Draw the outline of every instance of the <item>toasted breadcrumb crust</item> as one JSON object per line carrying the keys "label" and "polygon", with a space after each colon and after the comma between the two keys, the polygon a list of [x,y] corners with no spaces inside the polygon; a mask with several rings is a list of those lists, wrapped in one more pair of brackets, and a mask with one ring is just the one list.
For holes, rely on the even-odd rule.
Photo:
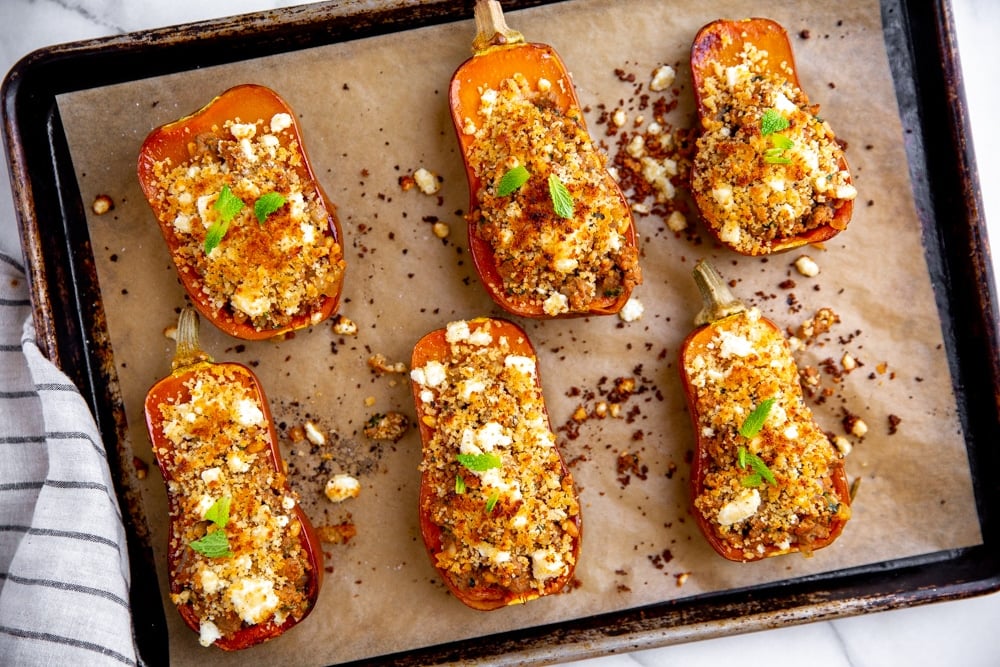
{"label": "toasted breadcrumb crust", "polygon": [[[840,224],[835,215],[839,208],[857,196],[841,148],[829,124],[818,116],[819,105],[811,105],[805,92],[792,83],[790,65],[785,62],[778,64],[786,76],[776,76],[769,65],[769,53],[746,42],[737,64],[728,67],[713,61],[712,72],[703,78],[699,100],[704,109],[692,176],[692,190],[707,225],[727,244],[745,254],[766,254],[774,241],[796,236],[819,227]],[[773,134],[762,134],[762,116],[771,109],[788,121],[789,127]],[[792,142],[788,149],[776,148],[775,137],[778,133]]]}
{"label": "toasted breadcrumb crust", "polygon": [[[318,319],[325,299],[338,294],[345,265],[342,249],[331,232],[331,214],[312,179],[302,178],[303,154],[293,134],[290,115],[279,113],[268,119],[245,122],[236,117],[193,139],[189,145],[190,159],[179,165],[168,159],[154,164],[156,210],[167,232],[177,269],[195,276],[202,296],[214,309],[230,309],[237,323],[249,321],[258,330],[282,328],[303,315]],[[232,220],[218,246],[206,255],[205,240],[208,230],[220,215],[214,205],[225,185],[246,205]],[[260,223],[254,212],[254,201],[272,191],[283,196],[286,203]]]}
{"label": "toasted breadcrumb crust", "polygon": [[[549,81],[541,79],[533,83],[519,73],[498,87],[483,90],[477,118],[467,123],[464,132],[475,136],[466,158],[482,186],[476,194],[480,207],[470,215],[477,235],[492,247],[505,295],[543,306],[548,315],[587,311],[595,300],[618,296],[641,282],[637,248],[625,241],[632,217],[606,167],[606,156],[596,149],[582,124],[581,110],[572,107],[565,115],[555,108]],[[555,212],[547,181],[552,173],[568,188],[575,209],[571,218],[562,218]],[[508,196],[498,196],[498,186],[504,174],[521,165],[532,175],[527,182]]]}
{"label": "toasted breadcrumb crust", "polygon": [[[742,553],[746,560],[758,558],[770,550],[810,552],[812,544],[828,541],[833,523],[849,519],[851,507],[839,498],[832,484],[831,469],[842,458],[823,431],[819,428],[803,398],[796,366],[786,339],[762,318],[758,310],[752,309],[711,324],[716,333],[709,344],[697,353],[685,354],[684,368],[689,390],[693,392],[704,467],[701,489],[693,504],[711,526],[718,540],[732,551]],[[738,451],[740,447],[761,458],[773,474],[776,482],[749,486],[744,482],[754,471],[739,465]],[[740,427],[757,406],[772,397],[775,401],[759,433],[749,439],[739,434]]]}
{"label": "toasted breadcrumb crust", "polygon": [[[420,468],[423,475],[422,511],[440,531],[440,544],[431,546],[437,566],[458,589],[472,593],[499,587],[520,601],[559,591],[574,570],[579,538],[580,508],[571,476],[561,460],[546,414],[534,358],[511,352],[511,342],[488,322],[454,322],[447,327],[448,353],[445,359],[433,359],[410,373],[418,389],[418,412],[425,424],[433,424],[433,436],[425,443]],[[458,455],[492,454],[501,458],[500,467],[474,471],[458,462]]]}
{"label": "toasted breadcrumb crust", "polygon": [[[314,573],[300,537],[303,526],[293,509],[298,505],[297,495],[287,487],[284,473],[273,469],[269,451],[272,436],[256,392],[251,389],[249,376],[225,365],[214,364],[199,371],[183,384],[183,389],[158,406],[163,418],[160,436],[171,445],[154,449],[167,481],[171,527],[170,540],[171,598],[177,606],[189,606],[201,623],[203,643],[207,645],[217,638],[230,637],[246,627],[270,622],[280,626],[290,618],[302,619],[311,606],[307,588]],[[189,544],[216,530],[224,530],[233,555],[213,558],[196,551]],[[206,511],[221,498],[230,498],[229,520],[223,528],[204,518]]]}

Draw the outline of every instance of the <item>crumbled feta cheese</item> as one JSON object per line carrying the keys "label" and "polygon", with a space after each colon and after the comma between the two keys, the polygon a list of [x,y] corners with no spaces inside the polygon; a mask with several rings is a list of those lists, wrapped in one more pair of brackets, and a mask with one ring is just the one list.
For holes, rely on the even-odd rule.
{"label": "crumbled feta cheese", "polygon": [[235,610],[242,620],[248,624],[254,625],[266,619],[277,607],[280,600],[274,590],[274,582],[270,580],[261,578],[243,578],[236,581],[228,590],[228,596]]}
{"label": "crumbled feta cheese", "polygon": [[753,343],[746,338],[735,334],[726,330],[722,330],[719,335],[720,345],[720,355],[723,359],[735,356],[740,357],[745,357],[753,353],[754,349]]}
{"label": "crumbled feta cheese", "polygon": [[333,327],[333,332],[339,335],[352,336],[357,335],[358,331],[357,323],[345,316],[339,315],[334,322]]}
{"label": "crumbled feta cheese", "polygon": [[270,131],[274,133],[278,133],[292,126],[293,120],[290,114],[282,112],[272,116],[269,123]]}
{"label": "crumbled feta cheese", "polygon": [[226,459],[226,465],[229,466],[229,470],[236,473],[242,473],[250,470],[250,463],[244,459],[236,452],[232,452]]}
{"label": "crumbled feta cheese", "polygon": [[815,277],[819,272],[819,266],[811,257],[804,255],[797,258],[794,263],[796,270],[802,275],[806,277]]}
{"label": "crumbled feta cheese", "polygon": [[668,217],[666,222],[668,229],[675,232],[679,232],[688,228],[688,222],[686,216],[680,211],[674,209]]}
{"label": "crumbled feta cheese", "polygon": [[543,311],[547,314],[554,316],[568,311],[568,298],[560,292],[554,292],[543,302]]}
{"label": "crumbled feta cheese", "polygon": [[360,494],[361,486],[360,481],[347,474],[341,473],[333,476],[327,483],[325,487],[325,496],[332,502],[339,503],[351,498],[355,498]]}
{"label": "crumbled feta cheese", "polygon": [[321,446],[326,444],[326,436],[313,421],[307,420],[303,426],[304,433],[308,441],[314,445]]}
{"label": "crumbled feta cheese", "polygon": [[256,124],[243,124],[233,123],[230,128],[230,132],[235,139],[241,140],[248,140],[254,137],[256,133]]}
{"label": "crumbled feta cheese", "polygon": [[649,86],[650,91],[659,92],[665,90],[673,84],[676,74],[674,68],[669,65],[663,65],[654,70]]}
{"label": "crumbled feta cheese", "polygon": [[236,404],[236,422],[245,427],[256,426],[264,423],[265,418],[263,412],[258,405],[256,400],[249,398],[240,399]]}
{"label": "crumbled feta cheese", "polygon": [[200,623],[199,636],[199,643],[204,647],[209,647],[216,641],[222,637],[222,633],[212,621],[206,620],[202,620]]}
{"label": "crumbled feta cheese", "polygon": [[757,511],[761,502],[761,495],[755,487],[754,489],[744,489],[737,498],[723,506],[719,511],[717,519],[720,524],[726,526],[742,521],[754,515]]}
{"label": "crumbled feta cheese", "polygon": [[639,320],[642,316],[644,312],[644,306],[638,298],[631,296],[619,312],[619,318],[625,322],[633,322]]}
{"label": "crumbled feta cheese", "polygon": [[428,195],[436,194],[440,189],[440,184],[438,180],[437,175],[425,168],[421,167],[416,170],[413,174],[414,179],[421,192]]}
{"label": "crumbled feta cheese", "polygon": [[421,386],[436,387],[445,381],[446,377],[446,369],[441,363],[435,360],[430,360],[424,367],[412,369],[410,376],[412,380]]}
{"label": "crumbled feta cheese", "polygon": [[539,549],[532,553],[532,572],[534,577],[540,580],[545,580],[562,574],[565,568],[565,564],[560,555],[549,549]]}

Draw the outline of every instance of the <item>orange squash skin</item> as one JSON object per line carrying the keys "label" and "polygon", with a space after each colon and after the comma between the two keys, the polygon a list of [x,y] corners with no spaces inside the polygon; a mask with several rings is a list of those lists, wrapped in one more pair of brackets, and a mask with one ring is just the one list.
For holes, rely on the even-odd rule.
{"label": "orange squash skin", "polygon": [[[272,416],[262,387],[253,372],[241,364],[231,363],[217,364],[206,360],[191,365],[183,366],[159,381],[148,391],[144,407],[144,415],[154,455],[166,485],[175,478],[176,469],[171,451],[172,443],[163,436],[163,417],[158,407],[170,401],[182,400],[191,396],[184,383],[204,371],[213,368],[233,373],[239,382],[250,391],[264,415],[270,436],[270,445],[265,455],[270,467],[277,474],[284,475],[284,467]],[[277,637],[302,621],[314,608],[319,595],[324,573],[321,543],[313,526],[298,502],[291,512],[302,528],[297,538],[308,562],[309,578],[305,587],[309,607],[299,619],[290,614],[281,625],[272,620],[244,627],[235,633],[218,638],[212,645],[226,651],[233,651],[245,649]],[[171,594],[179,594],[182,590],[174,578],[189,547],[175,534],[176,518],[179,513],[179,498],[167,492],[169,518],[168,531],[168,583]],[[201,620],[191,605],[179,604],[177,609],[185,624],[199,634]]]}
{"label": "orange squash skin", "polygon": [[295,114],[286,102],[274,91],[260,85],[244,84],[225,91],[195,113],[154,129],[146,138],[139,152],[137,171],[139,183],[155,215],[182,284],[192,303],[202,316],[229,335],[246,340],[263,340],[314,325],[327,318],[339,308],[340,289],[324,298],[318,309],[296,315],[288,324],[279,327],[258,329],[246,318],[238,318],[230,306],[216,308],[202,292],[200,279],[190,267],[180,265],[175,254],[178,243],[158,203],[160,194],[156,186],[155,165],[169,158],[176,166],[189,160],[189,145],[198,135],[211,132],[228,120],[239,118],[246,120],[271,118],[276,113],[287,113],[292,119],[291,130],[301,156],[299,175],[304,181],[312,183],[321,197],[327,212],[326,230],[336,244],[342,247],[343,235],[335,206],[325,194],[311,167]]}
{"label": "orange squash skin", "polygon": [[[711,75],[713,63],[733,64],[737,62],[744,42],[749,42],[769,54],[768,63],[770,70],[793,83],[795,87],[801,89],[791,44],[785,29],[773,20],[764,18],[751,18],[739,20],[718,19],[702,27],[694,38],[690,55],[690,65],[698,119],[708,118],[711,113],[704,104],[705,79]],[[830,222],[791,236],[774,238],[763,250],[747,252],[732,248],[741,254],[760,255],[781,252],[805,245],[820,243],[834,237],[847,227],[853,215],[853,200],[844,200],[836,210]],[[702,203],[711,194],[692,189],[692,194],[702,216],[711,216],[710,207]],[[732,247],[719,237],[720,223],[712,219],[713,224],[705,226],[718,243]],[[841,155],[840,170],[848,171],[847,158]],[[781,63],[787,63],[788,69],[780,69]]]}
{"label": "orange squash skin", "polygon": [[[501,586],[482,584],[471,588],[458,580],[455,575],[438,567],[436,555],[442,551],[442,529],[431,518],[434,507],[439,502],[429,475],[422,472],[419,492],[418,509],[420,530],[429,558],[450,592],[464,604],[476,610],[487,611],[511,605],[524,603],[541,596],[559,592],[572,577],[574,569],[570,568],[565,574],[549,581],[543,591],[515,592]],[[444,328],[430,332],[420,339],[414,348],[410,368],[424,367],[429,361],[447,359],[449,355],[449,344],[446,340]],[[490,319],[495,339],[504,335],[510,343],[510,353],[536,359],[534,349],[523,330],[512,322],[496,319]],[[410,381],[417,408],[417,419],[421,440],[425,445],[430,442],[435,432],[434,426],[428,423],[421,408],[422,403],[418,398],[421,388],[417,382]],[[572,520],[576,528],[577,535],[574,541],[573,554],[574,563],[578,559],[582,542],[582,520],[578,513]],[[569,473],[561,454],[557,451],[562,476],[566,477]],[[469,322],[471,329],[481,325],[486,319],[476,319]],[[540,379],[536,376],[536,382],[540,387]]]}
{"label": "orange squash skin", "polygon": [[[684,340],[679,353],[679,366],[683,389],[695,437],[695,447],[689,486],[692,511],[700,530],[714,551],[729,561],[746,562],[798,551],[798,547],[794,544],[789,548],[781,548],[775,545],[769,545],[751,559],[747,558],[743,550],[735,548],[720,538],[712,521],[694,507],[694,501],[705,489],[705,477],[709,467],[709,458],[706,445],[706,436],[701,432],[695,390],[685,369],[688,363],[697,356],[705,354],[716,335],[716,323],[710,323],[692,331]],[[830,471],[832,487],[835,495],[840,502],[850,505],[850,489],[843,459],[832,463]],[[837,516],[832,522],[828,534],[824,539],[813,542],[810,546],[811,550],[823,548],[834,542],[842,532],[848,521]],[[784,335],[773,321],[761,319],[776,335]]]}
{"label": "orange squash skin", "polygon": [[[482,87],[498,89],[502,82],[519,73],[532,80],[544,78],[552,82],[551,92],[556,107],[564,113],[571,109],[580,110],[580,105],[569,72],[555,50],[550,45],[534,43],[520,43],[515,45],[494,46],[469,58],[454,72],[449,89],[449,107],[465,168],[470,194],[468,233],[470,253],[484,288],[495,302],[509,314],[532,318],[549,318],[540,304],[505,293],[492,247],[477,234],[473,213],[479,206],[477,194],[483,186],[471,165],[468,157],[474,138],[462,131],[466,119],[475,117],[480,104]],[[556,317],[575,317],[618,313],[628,300],[631,290],[623,290],[621,294],[612,297],[600,296],[593,300],[585,312],[568,312]],[[634,222],[629,214],[630,223],[625,235],[625,243],[636,248],[637,240]],[[623,210],[630,211],[629,204],[616,183],[615,188]],[[584,117],[579,113],[580,124]]]}

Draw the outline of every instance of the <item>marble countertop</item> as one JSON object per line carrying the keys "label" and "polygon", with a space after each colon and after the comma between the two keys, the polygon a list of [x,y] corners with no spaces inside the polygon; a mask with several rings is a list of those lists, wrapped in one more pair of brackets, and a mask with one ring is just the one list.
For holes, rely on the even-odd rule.
{"label": "marble countertop", "polygon": [[[570,663],[590,667],[625,667],[639,665],[709,665],[747,661],[750,656],[757,656],[775,665],[808,663],[811,667],[898,665],[1000,665],[1000,634],[995,627],[1000,615],[1000,593],[981,597],[777,629]],[[5,72],[20,58],[35,49],[61,43],[299,4],[303,0],[128,0],[3,0],[0,10],[0,71]],[[1000,61],[1000,43],[995,34],[1000,25],[1000,3],[990,0],[952,0],[975,150],[989,235],[1000,240],[1000,188],[992,187],[1000,182],[1000,127],[991,116],[1000,105],[1000,94],[994,80],[996,64]],[[5,162],[0,164],[0,252],[17,257],[21,254]],[[1000,275],[1000,262],[994,257],[994,272]]]}

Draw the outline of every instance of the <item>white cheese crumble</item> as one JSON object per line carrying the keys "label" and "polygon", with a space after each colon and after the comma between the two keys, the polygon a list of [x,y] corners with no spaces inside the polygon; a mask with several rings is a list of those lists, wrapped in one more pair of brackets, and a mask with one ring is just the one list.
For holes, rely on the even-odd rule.
{"label": "white cheese crumble", "polygon": [[654,70],[649,86],[650,91],[659,92],[665,90],[673,84],[676,74],[674,68],[669,65],[663,65]]}
{"label": "white cheese crumble", "polygon": [[361,486],[360,482],[356,479],[348,474],[341,473],[333,476],[327,483],[325,487],[325,494],[330,501],[339,503],[351,498],[355,498],[360,494]]}
{"label": "white cheese crumble", "polygon": [[754,515],[759,507],[761,501],[760,492],[756,489],[745,489],[738,497],[729,503],[722,507],[719,511],[717,520],[722,525],[730,525],[746,519]]}
{"label": "white cheese crumble", "polygon": [[619,312],[619,318],[625,322],[633,322],[641,319],[644,312],[644,306],[638,298],[630,297],[626,303]]}
{"label": "white cheese crumble", "polygon": [[253,625],[267,618],[278,607],[279,599],[274,590],[274,584],[271,580],[260,578],[243,578],[236,581],[229,589],[228,596],[236,612],[244,622]]}
{"label": "white cheese crumble", "polygon": [[440,184],[436,174],[422,167],[416,170],[413,174],[414,180],[421,191],[425,194],[429,195],[436,194],[440,189]]}
{"label": "white cheese crumble", "polygon": [[214,642],[222,637],[222,634],[216,625],[212,621],[204,620],[200,622],[199,639],[199,644],[205,647],[211,646]]}

